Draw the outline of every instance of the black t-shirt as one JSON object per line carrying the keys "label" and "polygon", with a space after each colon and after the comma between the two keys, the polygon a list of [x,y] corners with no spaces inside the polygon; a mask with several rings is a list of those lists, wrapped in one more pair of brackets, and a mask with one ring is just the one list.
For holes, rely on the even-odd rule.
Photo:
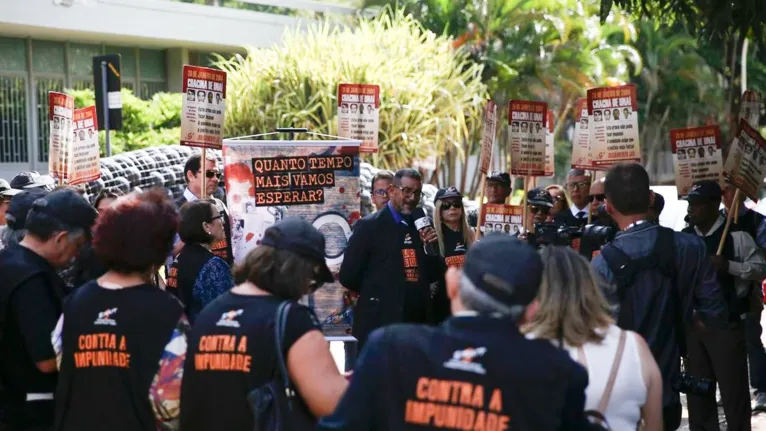
{"label": "black t-shirt", "polygon": [[[249,431],[253,429],[252,414],[245,398],[249,392],[267,383],[273,378],[277,366],[274,335],[275,316],[281,300],[272,296],[241,295],[228,291],[206,306],[198,316],[189,338],[181,398],[181,427],[184,431],[201,430]],[[284,348],[287,353],[294,343],[309,331],[318,330],[319,325],[314,315],[308,308],[297,304],[292,307],[288,317],[285,332]]]}
{"label": "black t-shirt", "polygon": [[448,267],[462,268],[465,260],[465,255],[467,248],[462,231],[454,231],[445,225],[443,227],[444,253],[445,262]]}
{"label": "black t-shirt", "polygon": [[[0,251],[0,280],[3,280],[4,300],[2,306],[7,307],[0,354],[2,358],[2,377],[7,399],[7,423],[17,428],[51,425],[53,418],[53,405],[52,396],[56,387],[56,373],[43,373],[37,368],[36,363],[56,358],[51,343],[51,334],[61,313],[61,301],[65,292],[64,283],[50,264],[42,257],[25,247],[15,245]],[[11,294],[5,289],[11,289],[12,285],[17,285]]]}

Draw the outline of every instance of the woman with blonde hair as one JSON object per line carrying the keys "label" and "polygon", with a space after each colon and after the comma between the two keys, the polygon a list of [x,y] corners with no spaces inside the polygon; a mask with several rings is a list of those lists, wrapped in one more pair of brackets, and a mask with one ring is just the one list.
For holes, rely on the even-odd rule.
{"label": "woman with blonde hair", "polygon": [[542,248],[541,253],[545,266],[541,287],[538,295],[539,309],[534,317],[524,330],[528,338],[542,338],[563,346],[573,359],[585,367],[589,375],[589,385],[586,390],[586,411],[595,411],[603,415],[613,430],[635,430],[641,422],[644,431],[662,430],[662,383],[659,369],[646,342],[636,333],[619,329],[611,316],[611,309],[602,293],[598,278],[591,268],[589,262],[568,247],[551,247]]}
{"label": "woman with blonde hair", "polygon": [[[462,201],[463,195],[452,185],[445,189],[440,189],[436,194],[434,201],[435,207],[433,216],[434,220],[434,228],[438,237],[439,253],[448,267],[462,268],[468,248],[474,243],[473,233],[468,224]],[[434,319],[437,323],[450,316],[450,307],[446,292],[445,283],[441,282],[436,288],[433,299]]]}
{"label": "woman with blonde hair", "polygon": [[566,192],[563,186],[559,185],[551,185],[544,188],[550,193],[553,200],[553,206],[549,214],[549,219],[552,220],[560,211],[568,210],[571,205],[567,197]]}

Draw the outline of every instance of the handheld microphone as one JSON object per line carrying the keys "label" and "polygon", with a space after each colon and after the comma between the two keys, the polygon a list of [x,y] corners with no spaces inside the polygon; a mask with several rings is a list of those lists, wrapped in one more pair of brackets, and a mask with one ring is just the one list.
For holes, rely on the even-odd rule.
{"label": "handheld microphone", "polygon": [[[427,216],[422,208],[418,207],[412,211],[412,215],[416,229],[420,232],[424,229],[429,227],[433,227],[431,219]],[[424,242],[424,250],[428,256],[436,256],[439,254],[438,249],[438,245],[436,241],[431,242]]]}

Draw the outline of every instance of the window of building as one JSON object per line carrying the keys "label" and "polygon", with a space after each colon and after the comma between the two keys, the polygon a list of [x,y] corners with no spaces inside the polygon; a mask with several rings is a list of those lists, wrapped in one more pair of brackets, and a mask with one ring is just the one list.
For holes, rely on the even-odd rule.
{"label": "window of building", "polygon": [[0,38],[0,163],[28,163],[30,159],[28,144],[27,102],[27,42],[21,39]]}

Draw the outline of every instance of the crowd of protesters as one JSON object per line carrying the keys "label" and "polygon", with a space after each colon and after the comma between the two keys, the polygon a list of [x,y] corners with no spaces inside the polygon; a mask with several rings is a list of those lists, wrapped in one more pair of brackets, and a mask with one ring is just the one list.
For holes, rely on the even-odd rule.
{"label": "crowd of protesters", "polygon": [[[766,276],[766,222],[761,214],[742,206],[737,222],[724,237],[726,212],[718,209],[731,203],[733,190],[708,181],[695,184],[689,194],[688,227],[679,233],[658,225],[665,200],[649,190],[649,178],[642,165],[617,164],[598,182],[578,168],[569,172],[566,184],[526,190],[527,227],[516,234],[484,233],[469,226],[461,192],[454,186],[437,191],[432,225],[424,227],[413,219],[420,217],[423,181],[418,170],[381,171],[373,178],[371,196],[376,212],[356,222],[337,279],[325,264],[325,237],[307,221],[291,216],[269,227],[258,245],[234,267],[227,205],[212,196],[222,175],[217,162],[194,155],[183,166],[188,187],[175,203],[162,188],[124,194],[105,190],[90,205],[80,191],[31,172],[0,183],[0,411],[7,430],[361,430],[470,429],[497,430],[678,429],[681,422],[680,392],[687,394],[691,430],[718,430],[717,387],[729,430],[750,430],[751,386],[755,392],[755,411],[766,411],[766,352],[760,340],[763,299],[760,283]],[[351,373],[339,372],[315,314],[297,300],[337,280],[355,301],[352,333],[362,351]],[[617,235],[587,259],[570,247],[535,242],[536,229],[546,225],[582,230],[587,225],[613,228]],[[485,178],[487,203],[505,204],[513,192],[509,174],[495,171]]]}

